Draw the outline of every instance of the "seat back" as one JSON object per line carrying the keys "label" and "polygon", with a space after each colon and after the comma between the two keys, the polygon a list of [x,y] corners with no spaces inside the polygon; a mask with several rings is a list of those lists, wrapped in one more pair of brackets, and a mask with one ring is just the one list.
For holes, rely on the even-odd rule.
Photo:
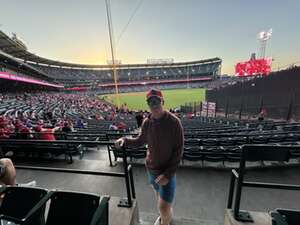
{"label": "seat back", "polygon": [[277,209],[275,210],[281,214],[281,215],[285,216],[285,218],[289,225],[299,225],[300,217],[300,212],[299,210],[285,209]]}
{"label": "seat back", "polygon": [[246,161],[288,161],[290,157],[290,147],[288,146],[284,146],[264,145],[244,145],[242,149],[242,159]]}
{"label": "seat back", "polygon": [[47,218],[46,225],[55,225],[59,224],[70,225],[89,225],[96,210],[99,204],[100,197],[96,195],[84,193],[74,192],[58,191],[51,197],[51,201]]}
{"label": "seat back", "polygon": [[[12,186],[7,188],[5,192],[3,200],[0,209],[0,214],[8,216],[15,218],[20,219],[24,218],[35,205],[47,194],[47,190],[39,188],[23,187],[18,187]],[[45,208],[40,209],[33,218],[25,224],[44,224],[44,216]]]}

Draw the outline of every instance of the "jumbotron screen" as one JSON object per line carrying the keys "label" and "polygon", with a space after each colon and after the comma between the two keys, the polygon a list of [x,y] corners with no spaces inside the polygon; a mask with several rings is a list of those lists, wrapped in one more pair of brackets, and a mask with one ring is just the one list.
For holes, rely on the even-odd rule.
{"label": "jumbotron screen", "polygon": [[244,62],[237,63],[235,67],[235,74],[238,76],[244,76],[263,75],[268,75],[271,71],[271,67],[272,59],[270,58],[266,59],[252,59],[248,61]]}

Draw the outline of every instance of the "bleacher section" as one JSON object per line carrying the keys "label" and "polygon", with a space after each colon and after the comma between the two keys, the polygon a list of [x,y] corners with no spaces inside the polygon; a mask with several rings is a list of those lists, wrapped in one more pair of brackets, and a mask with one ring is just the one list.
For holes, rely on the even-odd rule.
{"label": "bleacher section", "polygon": [[[113,141],[122,136],[127,135],[133,136],[138,134],[134,114],[130,113],[115,113],[113,119],[110,118],[112,107],[91,96],[81,95],[55,94],[48,94],[44,93],[37,96],[33,94],[3,99],[0,107],[0,111],[4,118],[14,118],[15,122],[20,118],[25,118],[24,121],[28,120],[32,129],[31,133],[25,134],[20,130],[15,132],[2,131],[8,137],[0,143],[4,152],[12,151],[20,153],[15,155],[28,157],[44,148],[44,153],[48,152],[55,156],[65,155],[69,162],[72,162],[72,155],[78,155],[82,158],[88,148],[98,148],[98,141]],[[182,123],[184,127],[185,139],[185,145],[182,164],[188,161],[193,162],[201,162],[203,166],[205,162],[220,162],[224,165],[228,162],[237,162],[240,160],[241,146],[248,144],[266,144],[292,146],[300,144],[300,124],[296,123],[265,121],[243,121],[224,119],[217,119],[196,117],[193,119],[182,118]],[[83,122],[88,124],[84,127],[78,127],[72,132],[62,132],[61,127],[55,132],[55,142],[48,141],[36,142],[32,148],[32,141],[39,140],[40,133],[32,128],[39,125],[41,120],[45,120],[44,124],[51,122],[53,126],[61,126],[62,121],[71,121],[75,125],[79,117],[82,118]],[[146,147],[136,149],[129,151],[128,156],[131,160],[136,159],[143,159],[146,155]],[[110,165],[113,165],[111,152],[116,162],[123,154],[111,146],[107,145],[108,154],[109,154]],[[126,125],[126,129],[114,131],[108,128],[113,122],[118,123],[125,120]],[[296,159],[300,157],[299,151],[291,151],[291,158]],[[13,141],[16,139],[24,139],[24,135],[27,140]]]}
{"label": "bleacher section", "polygon": [[[195,162],[202,162],[202,167],[205,162],[220,162],[225,166],[225,162],[239,162],[241,153],[242,146],[248,144],[263,144],[291,146],[300,145],[300,124],[298,123],[277,122],[267,121],[263,122],[249,121],[244,121],[240,122],[236,120],[198,118],[193,119],[183,119],[182,121],[184,128],[185,140],[185,144],[182,162],[183,166],[186,161]],[[146,147],[143,148],[133,149],[129,151],[128,156],[131,160],[143,158],[146,156]],[[291,150],[291,159],[300,159],[300,150]],[[115,149],[110,149],[114,154],[116,160],[122,157],[121,153]],[[115,137],[110,137],[114,139],[125,134],[114,134]],[[137,133],[130,133],[127,135],[137,135]]]}

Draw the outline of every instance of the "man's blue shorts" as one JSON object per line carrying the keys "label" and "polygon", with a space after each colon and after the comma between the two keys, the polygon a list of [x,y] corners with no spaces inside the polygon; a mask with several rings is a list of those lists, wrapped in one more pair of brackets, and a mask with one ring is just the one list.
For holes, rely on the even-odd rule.
{"label": "man's blue shorts", "polygon": [[171,204],[173,201],[175,195],[176,185],[176,175],[173,175],[169,180],[168,184],[164,185],[160,185],[155,182],[156,179],[159,175],[152,174],[152,173],[148,171],[148,175],[150,184],[152,185],[155,190],[156,191],[157,191],[162,199],[167,202]]}

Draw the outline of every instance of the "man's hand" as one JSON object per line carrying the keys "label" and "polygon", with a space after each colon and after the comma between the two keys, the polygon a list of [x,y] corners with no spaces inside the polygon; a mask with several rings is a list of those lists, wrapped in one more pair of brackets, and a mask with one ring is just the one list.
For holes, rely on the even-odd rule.
{"label": "man's hand", "polygon": [[115,148],[119,149],[123,147],[125,141],[124,138],[119,138],[115,143]]}
{"label": "man's hand", "polygon": [[165,175],[162,174],[160,175],[156,178],[155,182],[160,185],[163,186],[168,184],[169,180]]}

